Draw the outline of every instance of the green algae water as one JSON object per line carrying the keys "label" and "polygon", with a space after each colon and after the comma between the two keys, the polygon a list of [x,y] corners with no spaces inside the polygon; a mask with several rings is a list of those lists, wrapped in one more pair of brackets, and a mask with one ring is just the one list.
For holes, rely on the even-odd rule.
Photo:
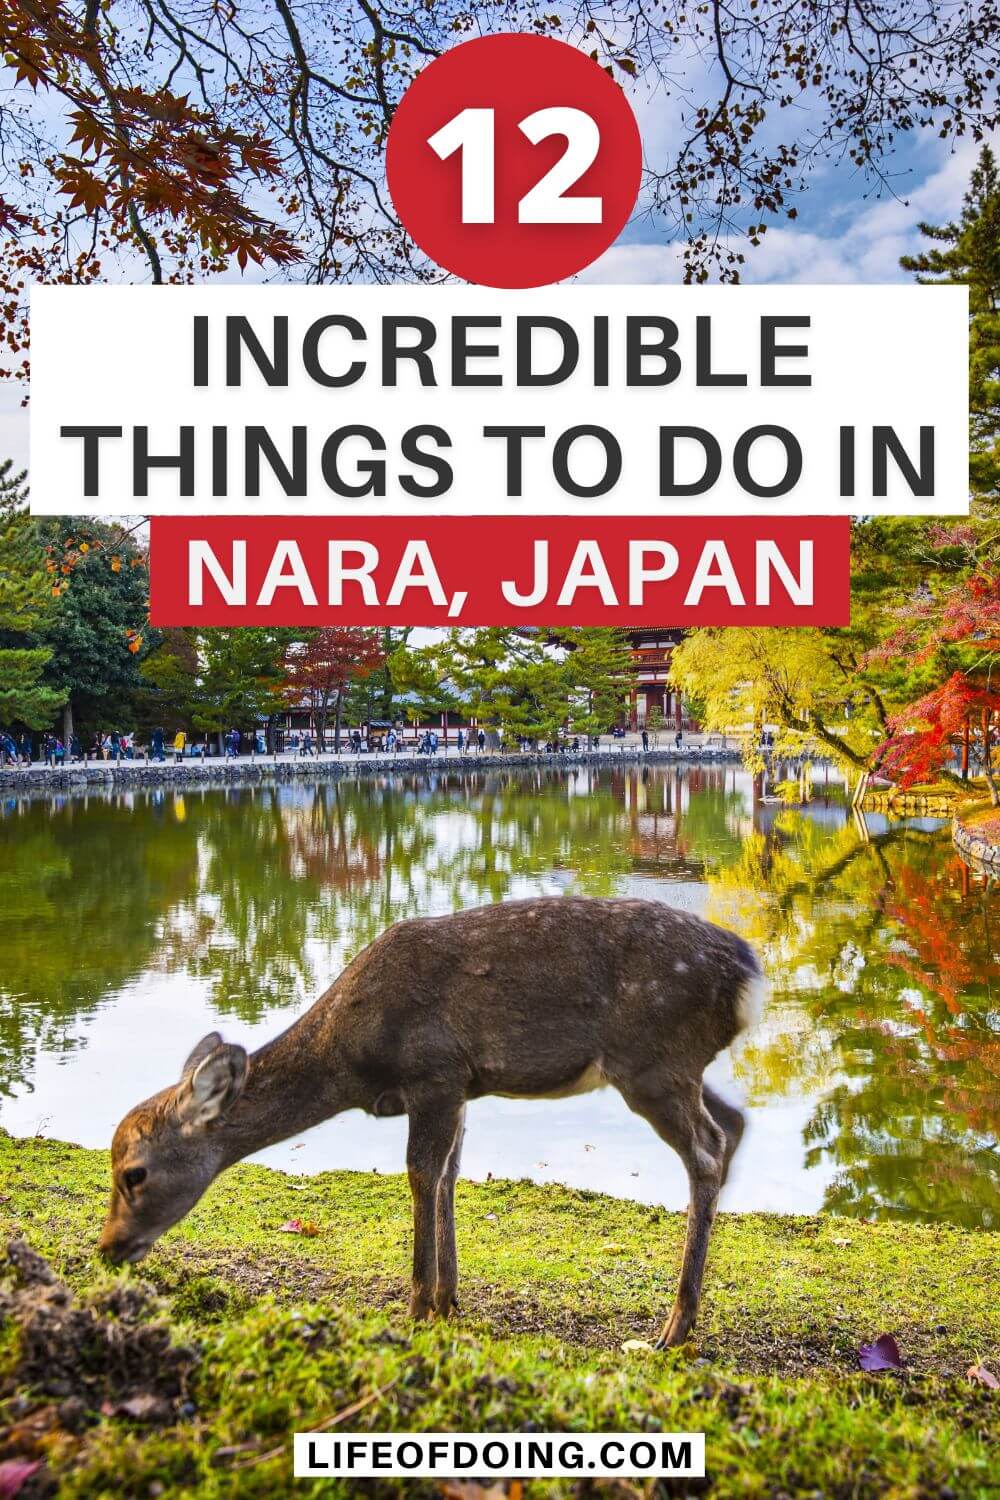
{"label": "green algae water", "polygon": [[[723,1199],[723,1207],[1000,1226],[1000,894],[959,860],[944,824],[928,818],[897,822],[853,814],[833,773],[820,769],[809,804],[791,808],[754,799],[751,777],[738,767],[679,764],[522,772],[448,771],[303,785],[10,797],[0,803],[0,1120],[8,1130],[105,1145],[128,1106],[175,1079],[191,1045],[210,1028],[255,1047],[300,1015],[353,955],[396,919],[537,894],[639,895],[683,907],[738,929],[758,946],[773,983],[774,997],[761,1026],[711,1069],[722,1090],[748,1103],[752,1122]],[[674,1207],[686,1203],[686,1184],[678,1160],[612,1090],[560,1101],[481,1100],[470,1107],[463,1172],[556,1181]],[[262,1154],[267,1162],[301,1173],[342,1167],[395,1172],[402,1168],[406,1123],[350,1113]]]}

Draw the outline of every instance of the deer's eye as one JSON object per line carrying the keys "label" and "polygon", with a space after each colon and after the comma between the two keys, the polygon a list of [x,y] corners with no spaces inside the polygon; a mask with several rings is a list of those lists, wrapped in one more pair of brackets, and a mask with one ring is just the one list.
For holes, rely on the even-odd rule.
{"label": "deer's eye", "polygon": [[131,1192],[147,1178],[147,1169],[143,1167],[134,1167],[125,1171],[122,1178],[123,1184],[127,1192]]}

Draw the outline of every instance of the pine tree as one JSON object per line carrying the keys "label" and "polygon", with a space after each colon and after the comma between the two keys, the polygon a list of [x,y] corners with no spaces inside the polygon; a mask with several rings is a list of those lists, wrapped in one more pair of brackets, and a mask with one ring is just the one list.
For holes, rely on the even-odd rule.
{"label": "pine tree", "polygon": [[900,265],[926,284],[965,284],[969,289],[970,327],[969,392],[970,410],[970,482],[979,513],[1000,517],[1000,172],[992,149],[984,144],[971,176],[959,220],[945,225],[919,224],[920,233],[934,244],[918,255],[901,257]]}
{"label": "pine tree", "polygon": [[604,628],[543,628],[485,627],[454,630],[427,647],[397,650],[390,663],[396,688],[417,693],[422,699],[442,690],[456,695],[469,715],[506,741],[553,738],[568,726],[572,732],[589,734],[607,730],[627,697],[631,656],[623,632]]}
{"label": "pine tree", "polygon": [[192,722],[200,730],[220,733],[231,728],[253,730],[273,713],[285,707],[281,692],[286,651],[296,631],[253,627],[207,628],[198,635],[199,661],[198,701],[192,712]]}
{"label": "pine tree", "polygon": [[0,724],[19,722],[31,728],[46,728],[66,695],[45,685],[43,677],[53,652],[45,646],[27,647],[24,638],[38,629],[52,613],[53,587],[45,571],[44,557],[26,508],[27,496],[26,473],[13,473],[10,458],[0,464]]}
{"label": "pine tree", "polygon": [[605,733],[620,717],[628,700],[631,681],[632,653],[627,637],[621,629],[602,627],[573,627],[551,632],[557,642],[566,649],[563,670],[570,732],[588,735]]}

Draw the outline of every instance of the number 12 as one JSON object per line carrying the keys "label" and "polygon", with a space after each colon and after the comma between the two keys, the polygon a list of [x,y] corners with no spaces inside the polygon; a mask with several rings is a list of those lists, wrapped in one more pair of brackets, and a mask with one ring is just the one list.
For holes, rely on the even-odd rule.
{"label": "number 12", "polygon": [[[533,145],[556,133],[566,138],[566,148],[562,155],[518,203],[518,222],[526,224],[590,224],[602,222],[603,200],[600,196],[563,196],[593,164],[600,147],[600,131],[595,119],[580,109],[559,106],[540,109],[518,122],[518,127]],[[427,140],[441,161],[460,151],[462,158],[461,178],[462,222],[469,224],[491,224],[495,222],[495,111],[491,108],[466,108],[456,115]]]}

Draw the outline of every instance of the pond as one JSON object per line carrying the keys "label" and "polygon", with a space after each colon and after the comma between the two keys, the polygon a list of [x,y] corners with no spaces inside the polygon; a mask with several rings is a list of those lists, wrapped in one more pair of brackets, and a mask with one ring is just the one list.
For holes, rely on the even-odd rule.
{"label": "pond", "polygon": [[[759,945],[774,984],[774,998],[761,1026],[711,1069],[724,1092],[749,1103],[751,1123],[722,1207],[950,1221],[969,1226],[1000,1225],[1000,896],[956,857],[946,827],[929,819],[894,822],[853,814],[833,773],[821,770],[805,808],[755,802],[751,778],[740,767],[685,765],[431,774],[288,786],[7,798],[0,806],[0,1117],[7,1128],[105,1146],[125,1109],[174,1078],[190,1046],[210,1028],[253,1047],[300,1015],[353,954],[396,919],[533,894],[637,895],[671,903],[734,927]],[[470,1108],[463,1169],[467,1176],[530,1176],[683,1208],[687,1187],[677,1159],[611,1090],[560,1101],[480,1100]],[[262,1159],[293,1171],[403,1168],[405,1122],[350,1113],[264,1153]]]}

